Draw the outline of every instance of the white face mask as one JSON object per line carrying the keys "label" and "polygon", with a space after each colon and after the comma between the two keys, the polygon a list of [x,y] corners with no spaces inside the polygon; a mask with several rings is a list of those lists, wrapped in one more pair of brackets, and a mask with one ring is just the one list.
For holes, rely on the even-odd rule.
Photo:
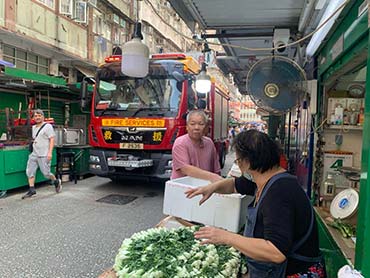
{"label": "white face mask", "polygon": [[250,174],[246,172],[242,175],[245,177],[245,178],[253,182],[255,182],[253,176]]}

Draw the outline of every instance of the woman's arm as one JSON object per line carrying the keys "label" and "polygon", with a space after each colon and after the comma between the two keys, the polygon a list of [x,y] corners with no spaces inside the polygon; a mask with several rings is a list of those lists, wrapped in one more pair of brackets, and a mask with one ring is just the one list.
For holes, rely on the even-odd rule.
{"label": "woman's arm", "polygon": [[227,179],[222,179],[210,184],[209,185],[195,188],[192,188],[186,191],[185,192],[187,198],[192,198],[195,196],[199,195],[203,195],[203,197],[200,201],[199,203],[200,205],[208,199],[213,193],[228,194],[235,193],[234,180],[234,178],[225,178]]}
{"label": "woman's arm", "polygon": [[286,258],[284,254],[280,252],[278,248],[274,244],[269,241],[264,239],[254,238],[247,237],[224,230],[212,227],[202,227],[198,231],[194,233],[194,237],[198,239],[202,239],[202,244],[208,244],[206,243],[217,244],[225,244],[233,247],[238,250],[246,256],[255,260],[277,263],[282,263]]}

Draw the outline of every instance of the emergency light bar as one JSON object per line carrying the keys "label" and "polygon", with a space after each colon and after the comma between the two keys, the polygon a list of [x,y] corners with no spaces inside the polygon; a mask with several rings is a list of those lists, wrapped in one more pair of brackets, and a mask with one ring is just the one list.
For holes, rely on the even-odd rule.
{"label": "emergency light bar", "polygon": [[[152,55],[152,59],[185,59],[186,57],[186,55],[181,53],[169,53],[165,54],[154,54]],[[106,57],[105,60],[106,63],[118,62],[122,61],[122,56],[120,55],[113,55]]]}
{"label": "emergency light bar", "polygon": [[186,57],[186,55],[181,53],[168,53],[164,54],[154,54],[152,55],[152,59],[185,59]]}
{"label": "emergency light bar", "polygon": [[122,61],[122,56],[120,55],[113,55],[106,57],[105,60],[106,63],[118,62]]}

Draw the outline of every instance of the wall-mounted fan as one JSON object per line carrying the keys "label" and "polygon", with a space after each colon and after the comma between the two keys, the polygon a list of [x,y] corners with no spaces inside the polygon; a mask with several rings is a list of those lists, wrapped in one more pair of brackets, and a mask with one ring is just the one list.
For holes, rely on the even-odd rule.
{"label": "wall-mounted fan", "polygon": [[247,92],[256,105],[266,111],[272,114],[281,114],[287,112],[301,103],[305,94],[305,85],[306,77],[304,72],[300,66],[294,61],[288,58],[281,56],[272,56],[261,59],[253,65],[248,73],[246,82],[247,88]]}

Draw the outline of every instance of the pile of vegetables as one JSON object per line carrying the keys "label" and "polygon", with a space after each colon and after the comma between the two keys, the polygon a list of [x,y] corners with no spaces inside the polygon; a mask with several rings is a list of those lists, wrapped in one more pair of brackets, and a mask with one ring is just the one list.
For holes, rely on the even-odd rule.
{"label": "pile of vegetables", "polygon": [[115,259],[114,269],[118,277],[123,278],[196,278],[228,278],[237,277],[241,267],[245,270],[243,260],[240,254],[236,249],[227,246],[207,244],[202,246],[199,240],[195,239],[193,233],[200,227],[194,226],[192,227],[183,227],[175,229],[155,228],[140,232],[135,234],[130,238],[124,240]]}
{"label": "pile of vegetables", "polygon": [[341,232],[342,236],[346,238],[355,236],[356,232],[356,227],[347,223],[344,223],[340,220],[342,219],[335,219],[333,222],[329,223],[329,225],[337,229]]}

